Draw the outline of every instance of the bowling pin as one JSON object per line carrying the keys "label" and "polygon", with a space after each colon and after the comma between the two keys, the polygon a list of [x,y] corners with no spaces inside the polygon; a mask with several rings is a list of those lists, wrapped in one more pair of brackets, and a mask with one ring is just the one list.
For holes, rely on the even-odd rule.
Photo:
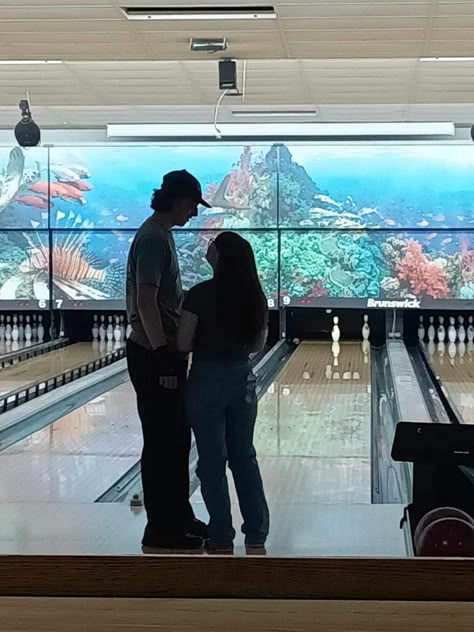
{"label": "bowling pin", "polygon": [[332,347],[332,352],[334,360],[333,363],[334,366],[339,366],[339,360],[338,360],[340,353],[340,344],[337,342],[333,342]]}
{"label": "bowling pin", "polygon": [[129,339],[132,332],[132,327],[130,323],[127,324],[126,333],[126,338]]}
{"label": "bowling pin", "polygon": [[466,339],[466,331],[464,325],[464,320],[463,316],[460,315],[458,318],[459,326],[458,331],[458,335],[459,341],[464,343]]}
{"label": "bowling pin", "polygon": [[7,342],[11,342],[12,338],[12,332],[11,319],[10,315],[7,315],[6,320],[5,338]]}
{"label": "bowling pin", "polygon": [[438,344],[438,353],[440,361],[440,364],[444,364],[444,362],[445,350],[446,346],[444,341],[440,341]]}
{"label": "bowling pin", "polygon": [[115,319],[116,323],[115,328],[113,333],[115,342],[119,343],[122,339],[122,335],[120,325],[120,320],[118,315]]}
{"label": "bowling pin", "polygon": [[325,375],[326,379],[331,379],[332,377],[332,366],[333,365],[329,364],[325,366],[327,367],[326,368]]}
{"label": "bowling pin", "polygon": [[37,340],[37,318],[36,314],[33,314],[32,319],[32,340],[35,341]]}
{"label": "bowling pin", "polygon": [[455,343],[457,338],[457,333],[455,327],[455,321],[454,317],[450,317],[449,320],[450,326],[449,324],[448,333],[448,338],[450,342],[451,343]]}
{"label": "bowling pin", "polygon": [[303,368],[303,375],[302,373],[303,380],[309,380],[311,376],[309,370],[309,364],[307,363],[306,362]]}
{"label": "bowling pin", "polygon": [[467,344],[467,352],[469,356],[469,362],[473,363],[472,362],[472,358],[474,354],[474,341],[470,340]]}
{"label": "bowling pin", "polygon": [[0,317],[0,342],[4,342],[5,338],[5,327],[4,316],[3,313]]}
{"label": "bowling pin", "polygon": [[474,334],[473,317],[469,315],[468,319],[467,336],[468,342],[473,342],[474,340]]}
{"label": "bowling pin", "polygon": [[362,345],[362,351],[364,355],[364,364],[368,364],[369,360],[370,342],[367,340],[363,340]]}
{"label": "bowling pin", "polygon": [[28,343],[31,342],[32,336],[32,329],[30,323],[30,316],[28,315],[26,316],[25,335],[25,339]]}
{"label": "bowling pin", "polygon": [[439,319],[439,324],[437,333],[438,337],[438,340],[440,343],[445,341],[446,333],[444,325],[444,317],[440,316]]}
{"label": "bowling pin", "polygon": [[44,338],[44,334],[45,332],[43,324],[43,316],[39,315],[38,319],[38,323],[37,334],[39,343],[43,342]]}
{"label": "bowling pin", "polygon": [[456,346],[455,342],[450,342],[448,346],[448,352],[450,359],[450,363],[453,367],[454,365],[454,361],[456,354]]}
{"label": "bowling pin", "polygon": [[121,335],[121,339],[122,341],[125,340],[126,336],[126,328],[124,322],[125,318],[123,314],[120,317],[120,323]]}
{"label": "bowling pin", "polygon": [[418,334],[418,338],[420,342],[423,342],[425,337],[425,330],[423,322],[423,316],[420,316],[419,319]]}
{"label": "bowling pin", "polygon": [[106,334],[107,340],[108,342],[112,342],[114,338],[114,333],[112,321],[112,316],[109,315],[108,320],[108,324]]}
{"label": "bowling pin", "polygon": [[97,340],[99,336],[98,315],[97,317],[97,313],[94,317],[92,331],[92,336],[93,340]]}
{"label": "bowling pin", "polygon": [[99,335],[100,341],[105,341],[106,337],[105,317],[104,315],[101,315],[100,320]]}
{"label": "bowling pin", "polygon": [[96,353],[99,349],[99,341],[98,339],[94,339],[92,342],[92,348]]}
{"label": "bowling pin", "polygon": [[24,336],[24,330],[23,315],[20,315],[19,318],[19,342],[22,343],[23,343],[25,339]]}
{"label": "bowling pin", "polygon": [[338,343],[340,339],[339,319],[336,315],[333,319],[333,326],[332,330],[331,335],[333,342],[334,343]]}
{"label": "bowling pin", "polygon": [[464,358],[466,351],[466,345],[464,341],[460,341],[458,345],[458,349],[457,349],[459,356],[460,360],[460,364],[464,364]]}
{"label": "bowling pin", "polygon": [[428,336],[428,340],[430,341],[434,341],[435,336],[434,317],[431,316],[429,319]]}
{"label": "bowling pin", "polygon": [[368,316],[367,314],[363,316],[364,320],[364,323],[362,329],[362,336],[363,340],[369,340],[370,334],[370,327],[368,321]]}
{"label": "bowling pin", "polygon": [[428,344],[428,352],[431,358],[432,358],[434,354],[436,349],[435,345],[434,340],[430,340]]}
{"label": "bowling pin", "polygon": [[18,322],[18,318],[16,314],[13,317],[12,337],[12,341],[14,342],[18,342],[19,337]]}
{"label": "bowling pin", "polygon": [[333,373],[333,377],[331,378],[334,380],[336,380],[340,379],[340,373],[336,371],[336,372]]}

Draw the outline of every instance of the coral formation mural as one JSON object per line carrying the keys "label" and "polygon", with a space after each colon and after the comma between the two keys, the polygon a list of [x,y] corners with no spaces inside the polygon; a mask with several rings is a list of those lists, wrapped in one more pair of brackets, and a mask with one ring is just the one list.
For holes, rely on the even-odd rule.
{"label": "coral formation mural", "polygon": [[0,148],[0,301],[56,299],[86,307],[96,301],[124,303],[126,257],[135,231],[151,212],[149,206],[153,189],[160,186],[163,173],[184,167],[198,177],[212,209],[202,209],[189,225],[174,232],[185,289],[209,277],[211,271],[204,257],[209,238],[222,230],[236,230],[248,239],[254,248],[262,285],[272,306],[294,304],[321,304],[333,300],[395,299],[418,298],[427,304],[434,301],[474,300],[474,145],[346,144],[248,144],[203,143],[188,145],[57,147],[24,151],[19,148]]}

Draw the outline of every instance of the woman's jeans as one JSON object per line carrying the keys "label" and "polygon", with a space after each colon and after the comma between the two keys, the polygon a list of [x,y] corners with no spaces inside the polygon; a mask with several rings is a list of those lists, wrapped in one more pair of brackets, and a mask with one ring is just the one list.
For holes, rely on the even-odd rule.
{"label": "woman's jeans", "polygon": [[254,430],[257,414],[256,380],[248,362],[237,362],[229,363],[196,361],[192,367],[188,382],[186,399],[187,415],[195,436],[199,457],[197,473],[201,483],[201,490],[210,517],[209,534],[212,541],[219,544],[230,544],[236,535],[232,524],[231,507],[226,471],[227,463],[232,471],[243,521],[242,530],[249,540],[264,543],[269,530],[269,513],[253,441]]}

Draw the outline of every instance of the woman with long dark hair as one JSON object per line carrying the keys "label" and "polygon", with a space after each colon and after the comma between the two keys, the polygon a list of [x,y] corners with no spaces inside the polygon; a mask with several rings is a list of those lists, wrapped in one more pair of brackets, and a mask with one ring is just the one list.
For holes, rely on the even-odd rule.
{"label": "woman with long dark hair", "polygon": [[257,410],[256,386],[249,359],[250,354],[261,350],[265,344],[268,318],[267,305],[259,280],[252,249],[248,241],[233,232],[225,232],[209,243],[207,259],[214,271],[213,279],[200,284],[190,290],[185,300],[184,309],[178,333],[178,349],[183,352],[193,352],[193,361],[188,382],[186,404],[188,418],[196,439],[199,456],[198,473],[203,497],[210,516],[208,549],[215,553],[232,553],[235,535],[232,520],[226,469],[227,463],[232,472],[240,506],[247,549],[256,549],[264,547],[269,528],[269,514],[253,441]]}

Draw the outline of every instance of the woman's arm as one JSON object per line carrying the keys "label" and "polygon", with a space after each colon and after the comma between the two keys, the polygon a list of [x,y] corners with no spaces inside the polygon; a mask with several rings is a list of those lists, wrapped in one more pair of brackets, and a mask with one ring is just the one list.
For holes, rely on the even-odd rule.
{"label": "woman's arm", "polygon": [[265,329],[261,331],[260,335],[259,336],[251,346],[250,345],[249,353],[257,353],[263,350],[264,347],[267,339],[268,333],[268,329],[266,326]]}
{"label": "woman's arm", "polygon": [[178,329],[177,340],[177,351],[183,353],[188,353],[194,350],[194,342],[198,321],[198,316],[190,312],[183,310]]}

